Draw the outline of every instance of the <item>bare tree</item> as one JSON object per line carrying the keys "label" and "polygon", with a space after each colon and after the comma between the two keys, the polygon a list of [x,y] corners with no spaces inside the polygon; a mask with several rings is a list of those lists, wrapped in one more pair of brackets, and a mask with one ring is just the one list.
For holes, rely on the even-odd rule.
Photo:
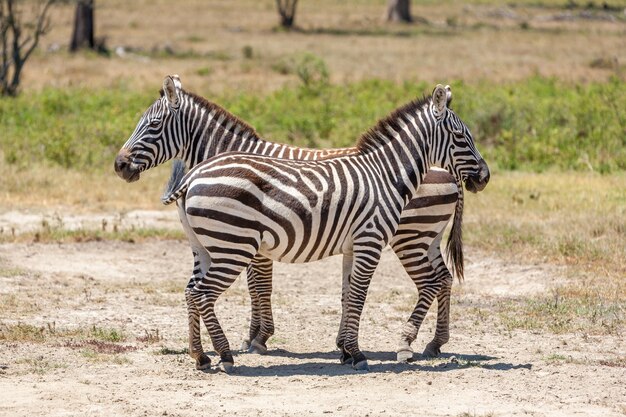
{"label": "bare tree", "polygon": [[70,46],[70,51],[74,52],[81,48],[95,49],[94,32],[94,0],[79,0],[76,5],[74,22]]}
{"label": "bare tree", "polygon": [[298,0],[276,0],[278,10],[281,20],[281,26],[288,29],[292,28],[294,23],[296,8]]}
{"label": "bare tree", "polygon": [[387,20],[397,22],[404,22],[409,23],[413,21],[410,11],[410,0],[388,0],[387,16]]}
{"label": "bare tree", "polygon": [[18,0],[0,0],[0,52],[1,56],[0,67],[0,95],[9,96],[16,96],[21,79],[21,72],[26,62],[38,44],[41,36],[47,33],[50,27],[50,22],[47,16],[49,8],[56,0],[35,1],[32,21],[23,21],[23,11],[17,6]]}

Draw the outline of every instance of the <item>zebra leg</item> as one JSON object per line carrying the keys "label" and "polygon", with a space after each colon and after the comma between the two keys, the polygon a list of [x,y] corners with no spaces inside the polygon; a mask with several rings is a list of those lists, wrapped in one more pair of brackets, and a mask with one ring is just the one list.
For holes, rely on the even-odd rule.
{"label": "zebra leg", "polygon": [[354,255],[349,282],[350,283],[346,309],[346,314],[343,331],[343,341],[342,352],[346,353],[353,359],[352,364],[353,369],[358,370],[369,370],[367,359],[363,353],[359,350],[358,342],[358,338],[360,319],[372,275],[377,267],[382,249],[380,246],[374,247],[368,245],[361,248],[354,248]]}
{"label": "zebra leg", "polygon": [[252,261],[248,269],[248,275],[252,269],[255,289],[257,296],[257,307],[260,320],[260,324],[253,338],[252,335],[252,327],[250,336],[251,338],[250,353],[266,354],[267,350],[266,342],[274,333],[274,326],[271,303],[272,285],[272,273],[273,261],[258,254]]}
{"label": "zebra leg", "polygon": [[[194,251],[194,266],[193,275],[190,279],[185,290],[185,296],[188,312],[189,340],[189,354],[196,362],[196,369],[201,370],[209,369],[211,364],[210,358],[205,354],[202,346],[200,330],[200,315],[195,305],[191,299],[191,291],[204,274],[203,265],[206,269],[206,261],[205,256],[198,256],[198,252]],[[201,253],[205,251],[203,247]]]}
{"label": "zebra leg", "polygon": [[251,341],[254,340],[259,332],[261,324],[260,307],[257,290],[256,289],[256,272],[252,264],[247,267],[246,276],[251,302],[251,319],[248,337],[243,340],[241,348],[242,351],[248,351],[251,345]]}
{"label": "zebra leg", "polygon": [[343,254],[342,275],[342,292],[341,299],[342,311],[339,329],[336,339],[336,345],[341,351],[341,361],[343,364],[352,363],[352,357],[343,349],[344,339],[344,333],[345,320],[347,312],[347,301],[350,283],[350,278],[353,262],[353,254]]}
{"label": "zebra leg", "polygon": [[437,271],[437,275],[442,283],[442,287],[437,295],[437,303],[438,307],[436,331],[433,339],[426,347],[423,353],[424,356],[435,357],[441,353],[441,346],[448,342],[450,337],[449,328],[450,300],[451,288],[453,279],[449,271],[444,262],[440,251],[438,258],[431,262]]}
{"label": "zebra leg", "polygon": [[424,263],[422,268],[418,269],[419,275],[413,273],[411,277],[416,285],[419,293],[416,305],[410,317],[401,330],[401,337],[397,353],[397,361],[402,362],[412,360],[413,354],[413,350],[410,345],[416,338],[420,327],[429,309],[440,290],[441,286],[441,282],[437,280],[435,272],[426,258],[422,258]]}
{"label": "zebra leg", "polygon": [[[412,342],[416,339],[419,329],[429,309],[440,290],[442,282],[429,260],[428,254],[424,251],[424,247],[430,248],[434,247],[439,248],[438,242],[439,235],[434,239],[428,237],[428,235],[417,235],[413,240],[412,244],[403,247],[394,240],[392,246],[406,271],[418,289],[418,300],[412,314],[402,328],[400,340],[397,352],[397,361],[403,362],[412,360],[414,351],[411,347]],[[414,242],[421,242],[419,245]]]}
{"label": "zebra leg", "polygon": [[[190,300],[198,311],[209,333],[214,349],[220,356],[219,369],[224,372],[230,373],[234,365],[234,361],[228,341],[223,331],[215,314],[214,306],[217,299],[225,290],[229,288],[246,266],[251,259],[242,264],[239,259],[233,262],[228,262],[234,260],[226,259],[220,263],[213,262],[210,266],[206,275],[198,282],[190,292]],[[218,257],[227,255],[218,254]],[[211,259],[216,259],[212,255]]]}
{"label": "zebra leg", "polygon": [[201,370],[209,369],[211,364],[210,358],[204,352],[201,341],[200,326],[200,314],[191,298],[191,292],[195,286],[204,276],[211,262],[209,254],[196,237],[191,227],[188,222],[183,204],[179,201],[177,204],[177,209],[182,226],[186,234],[190,244],[194,258],[193,274],[189,281],[185,290],[185,296],[188,312],[189,342],[189,354],[196,362],[196,369]]}

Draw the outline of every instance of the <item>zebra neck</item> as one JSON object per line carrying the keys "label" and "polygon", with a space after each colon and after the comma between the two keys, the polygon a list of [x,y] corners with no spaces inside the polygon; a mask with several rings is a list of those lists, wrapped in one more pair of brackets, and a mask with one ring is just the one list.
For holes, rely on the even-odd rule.
{"label": "zebra neck", "polygon": [[394,118],[389,118],[381,122],[366,134],[357,145],[361,155],[376,162],[377,168],[382,179],[393,187],[406,205],[416,194],[419,186],[430,167],[429,156],[429,139],[433,134],[432,127],[421,115],[411,114],[394,114]]}
{"label": "zebra neck", "polygon": [[257,152],[268,147],[271,143],[261,139],[254,129],[239,118],[217,105],[194,95],[181,118],[187,122],[182,128],[184,137],[184,143],[181,157],[189,168],[212,157],[225,152],[234,151]]}

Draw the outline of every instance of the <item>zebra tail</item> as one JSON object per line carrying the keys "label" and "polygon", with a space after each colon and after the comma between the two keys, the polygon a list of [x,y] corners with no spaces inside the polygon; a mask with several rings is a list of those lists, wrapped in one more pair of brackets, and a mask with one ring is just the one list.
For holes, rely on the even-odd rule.
{"label": "zebra tail", "polygon": [[188,183],[183,183],[182,180],[185,175],[185,165],[183,161],[178,159],[173,162],[171,175],[161,200],[164,205],[168,205],[179,199],[187,190]]}
{"label": "zebra tail", "polygon": [[464,201],[463,187],[461,183],[457,183],[458,189],[458,197],[455,208],[455,212],[451,231],[446,246],[447,260],[454,274],[461,283],[464,279],[464,261],[462,235],[462,224]]}

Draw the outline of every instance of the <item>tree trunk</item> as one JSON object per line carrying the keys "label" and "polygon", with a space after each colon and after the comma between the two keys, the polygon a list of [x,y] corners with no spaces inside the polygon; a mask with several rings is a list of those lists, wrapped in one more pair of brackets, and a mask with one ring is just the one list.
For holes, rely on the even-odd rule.
{"label": "tree trunk", "polygon": [[409,23],[413,21],[410,11],[410,0],[388,0],[387,19],[388,21]]}
{"label": "tree trunk", "polygon": [[276,0],[277,7],[280,17],[280,22],[282,27],[289,29],[293,27],[294,22],[297,3],[298,0]]}
{"label": "tree trunk", "polygon": [[80,0],[77,2],[72,36],[70,44],[70,51],[74,52],[82,48],[95,49],[94,34],[94,0]]}

